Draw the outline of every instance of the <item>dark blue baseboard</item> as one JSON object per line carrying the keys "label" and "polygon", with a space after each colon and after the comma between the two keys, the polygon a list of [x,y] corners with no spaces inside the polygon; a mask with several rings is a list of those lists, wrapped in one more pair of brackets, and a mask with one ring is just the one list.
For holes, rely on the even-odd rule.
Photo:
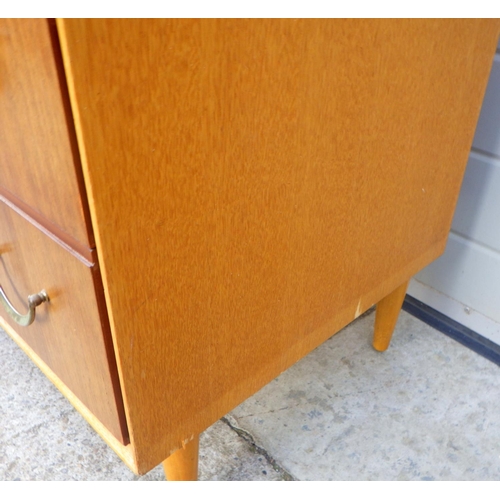
{"label": "dark blue baseboard", "polygon": [[435,310],[418,300],[408,295],[407,294],[403,306],[403,310],[443,333],[482,356],[500,366],[500,346],[496,344],[475,332]]}

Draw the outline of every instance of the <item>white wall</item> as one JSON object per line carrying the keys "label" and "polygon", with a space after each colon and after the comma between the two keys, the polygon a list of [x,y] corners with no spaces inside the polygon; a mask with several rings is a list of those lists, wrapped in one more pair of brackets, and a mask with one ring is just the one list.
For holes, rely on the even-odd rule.
{"label": "white wall", "polygon": [[445,254],[418,274],[410,284],[409,294],[486,337],[500,345],[500,43],[492,69],[491,74],[468,163]]}

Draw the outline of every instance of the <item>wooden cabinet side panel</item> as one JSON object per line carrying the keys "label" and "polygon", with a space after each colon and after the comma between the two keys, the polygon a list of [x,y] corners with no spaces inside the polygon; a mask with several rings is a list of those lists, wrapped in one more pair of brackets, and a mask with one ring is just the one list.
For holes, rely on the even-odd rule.
{"label": "wooden cabinet side panel", "polygon": [[131,435],[140,470],[146,470],[214,421],[439,255],[445,245],[500,27],[496,20],[274,20],[62,20],[58,24],[95,230]]}

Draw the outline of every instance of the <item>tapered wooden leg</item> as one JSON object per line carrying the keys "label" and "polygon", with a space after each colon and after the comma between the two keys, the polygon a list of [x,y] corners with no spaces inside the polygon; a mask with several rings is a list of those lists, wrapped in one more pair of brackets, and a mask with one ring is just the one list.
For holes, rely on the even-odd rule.
{"label": "tapered wooden leg", "polygon": [[379,351],[384,351],[388,348],[405,296],[408,285],[409,282],[406,282],[380,301],[376,307],[375,326],[374,330],[373,345],[374,348]]}
{"label": "tapered wooden leg", "polygon": [[163,462],[164,471],[168,481],[196,481],[198,478],[198,466],[199,444],[199,436],[197,436],[187,444],[185,447],[178,450]]}

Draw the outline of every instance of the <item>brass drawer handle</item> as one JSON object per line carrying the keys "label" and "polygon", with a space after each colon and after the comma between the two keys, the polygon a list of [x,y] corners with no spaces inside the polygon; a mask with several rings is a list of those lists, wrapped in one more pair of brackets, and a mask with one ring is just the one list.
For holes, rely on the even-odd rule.
{"label": "brass drawer handle", "polygon": [[16,310],[7,297],[1,285],[0,286],[0,301],[8,314],[17,323],[22,326],[28,326],[35,320],[35,308],[43,302],[50,301],[45,289],[38,293],[28,296],[28,311],[25,315],[21,314]]}

